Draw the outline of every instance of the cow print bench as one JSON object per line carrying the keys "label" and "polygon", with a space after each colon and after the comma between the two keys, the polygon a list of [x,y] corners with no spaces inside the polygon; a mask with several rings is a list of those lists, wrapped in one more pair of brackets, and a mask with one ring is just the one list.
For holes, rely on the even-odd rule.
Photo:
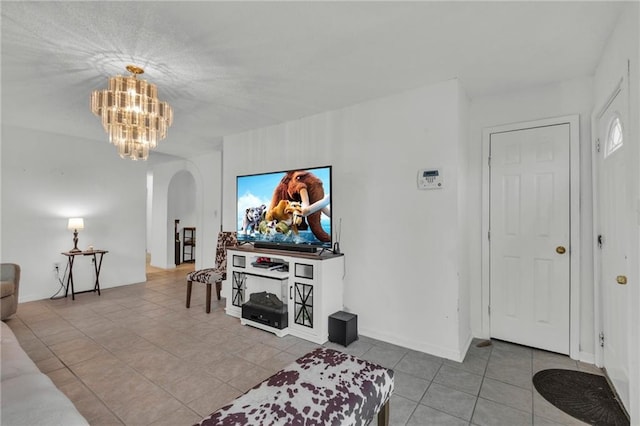
{"label": "cow print bench", "polygon": [[367,425],[378,415],[378,425],[388,425],[389,415],[389,400],[394,388],[393,371],[342,352],[325,348],[319,348],[300,358],[225,406],[204,419],[198,424],[203,426],[220,425]]}

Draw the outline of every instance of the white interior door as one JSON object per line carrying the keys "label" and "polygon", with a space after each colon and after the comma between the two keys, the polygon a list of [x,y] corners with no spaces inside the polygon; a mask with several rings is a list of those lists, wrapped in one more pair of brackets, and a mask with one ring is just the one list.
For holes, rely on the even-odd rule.
{"label": "white interior door", "polygon": [[628,269],[626,253],[629,247],[628,235],[627,212],[633,209],[627,205],[627,200],[632,199],[626,196],[627,187],[626,180],[627,167],[625,141],[627,118],[627,110],[626,91],[623,84],[618,92],[597,120],[598,137],[600,146],[596,162],[598,223],[597,228],[600,244],[600,271],[599,282],[603,332],[603,364],[624,405],[629,409],[629,370],[628,349],[629,293],[626,283]]}
{"label": "white interior door", "polygon": [[490,328],[492,337],[569,355],[570,301],[570,124],[560,124],[491,134],[490,139],[490,301]]}

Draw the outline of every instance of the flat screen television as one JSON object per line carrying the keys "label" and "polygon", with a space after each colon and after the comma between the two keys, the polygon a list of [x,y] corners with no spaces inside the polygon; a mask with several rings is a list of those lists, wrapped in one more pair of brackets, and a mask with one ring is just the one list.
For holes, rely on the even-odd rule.
{"label": "flat screen television", "polygon": [[238,176],[236,181],[237,199],[237,237],[239,243],[253,243],[256,248],[275,248],[311,252],[332,247],[332,227],[330,207],[331,193],[331,166]]}

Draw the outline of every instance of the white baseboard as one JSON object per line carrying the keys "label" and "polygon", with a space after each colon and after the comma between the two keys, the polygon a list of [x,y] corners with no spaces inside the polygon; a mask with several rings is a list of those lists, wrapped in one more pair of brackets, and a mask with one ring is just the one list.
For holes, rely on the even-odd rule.
{"label": "white baseboard", "polygon": [[579,361],[590,364],[595,364],[595,355],[590,353],[582,352],[583,351],[579,352]]}
{"label": "white baseboard", "polygon": [[410,340],[399,339],[397,336],[380,333],[370,329],[363,328],[359,330],[359,334],[363,336],[393,344],[429,354],[459,362],[462,362],[464,355],[454,349],[446,348],[440,346],[428,344],[423,342],[418,342]]}

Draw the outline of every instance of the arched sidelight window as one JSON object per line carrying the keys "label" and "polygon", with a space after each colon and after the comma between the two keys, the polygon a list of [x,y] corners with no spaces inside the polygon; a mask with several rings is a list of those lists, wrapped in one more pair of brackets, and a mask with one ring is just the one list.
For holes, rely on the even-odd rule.
{"label": "arched sidelight window", "polygon": [[607,137],[605,145],[605,150],[604,152],[605,158],[610,155],[623,145],[623,125],[621,121],[619,116],[616,114],[613,119],[612,119],[607,133]]}

